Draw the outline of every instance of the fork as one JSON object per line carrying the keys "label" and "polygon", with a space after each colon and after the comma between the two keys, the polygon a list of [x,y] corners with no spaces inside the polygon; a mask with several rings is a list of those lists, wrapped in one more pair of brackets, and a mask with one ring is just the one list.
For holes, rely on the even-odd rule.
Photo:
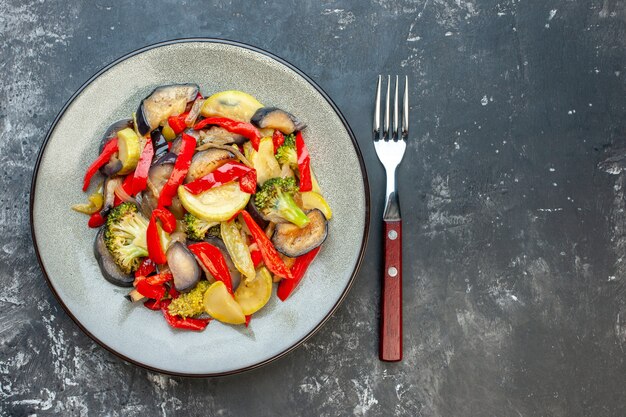
{"label": "fork", "polygon": [[377,83],[373,130],[373,136],[376,153],[386,172],[386,191],[385,206],[383,218],[384,224],[384,267],[382,284],[381,307],[380,348],[379,354],[380,360],[393,362],[402,360],[402,223],[395,176],[397,167],[401,162],[405,152],[409,126],[408,76],[405,77],[402,111],[402,125],[399,125],[398,91],[399,79],[396,74],[395,81],[395,93],[393,107],[393,125],[390,127],[390,100],[391,76],[387,75],[387,86],[384,115],[384,124],[381,132],[381,98],[382,76],[379,74]]}

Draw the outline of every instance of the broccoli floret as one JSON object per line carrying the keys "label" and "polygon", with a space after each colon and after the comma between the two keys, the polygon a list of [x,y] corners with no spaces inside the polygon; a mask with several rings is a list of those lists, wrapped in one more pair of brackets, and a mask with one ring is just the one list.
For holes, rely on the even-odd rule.
{"label": "broccoli floret", "polygon": [[295,134],[291,134],[286,136],[285,135],[284,143],[278,148],[275,156],[278,161],[282,166],[286,164],[292,167],[297,167],[297,156],[295,140]]}
{"label": "broccoli floret", "polygon": [[300,227],[304,227],[310,220],[302,210],[297,205],[294,200],[293,195],[299,191],[294,177],[288,177],[286,178],[273,178],[266,181],[262,186],[260,191],[256,193],[254,203],[257,209],[270,220],[275,221],[286,220]]}
{"label": "broccoli floret", "polygon": [[126,202],[116,207],[109,213],[105,227],[104,234],[104,241],[115,262],[125,274],[129,274],[137,270],[140,264],[142,258],[148,256],[146,237],[148,222],[140,213],[134,203]]}
{"label": "broccoli floret", "polygon": [[216,235],[215,227],[217,227],[217,235],[219,238],[219,223],[212,222],[208,222],[198,218],[187,212],[184,217],[185,231],[189,239],[197,241],[201,241],[206,237],[207,233],[211,235]]}
{"label": "broccoli floret", "polygon": [[168,308],[170,314],[180,316],[184,318],[189,317],[196,316],[204,312],[203,300],[204,294],[210,285],[208,281],[204,280],[199,282],[192,290],[187,293],[182,293],[176,298],[172,300]]}

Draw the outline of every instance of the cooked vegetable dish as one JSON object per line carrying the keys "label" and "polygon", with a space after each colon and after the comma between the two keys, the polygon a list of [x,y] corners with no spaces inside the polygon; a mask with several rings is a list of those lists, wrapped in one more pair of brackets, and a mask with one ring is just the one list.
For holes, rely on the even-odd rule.
{"label": "cooked vegetable dish", "polygon": [[214,319],[233,325],[248,324],[253,314],[265,306],[272,296],[273,284],[278,283],[277,295],[283,302],[293,292],[326,239],[332,212],[323,196],[313,171],[303,132],[306,126],[290,112],[274,107],[265,107],[250,94],[232,90],[215,93],[205,99],[196,84],[177,84],[158,87],[140,103],[132,118],[113,123],[103,135],[99,148],[99,155],[88,168],[84,178],[83,191],[92,190],[87,203],[77,204],[71,208],[89,216],[88,227],[99,229],[95,238],[94,253],[105,279],[115,285],[132,288],[127,296],[130,301],[161,312],[168,324],[174,328],[201,331]]}

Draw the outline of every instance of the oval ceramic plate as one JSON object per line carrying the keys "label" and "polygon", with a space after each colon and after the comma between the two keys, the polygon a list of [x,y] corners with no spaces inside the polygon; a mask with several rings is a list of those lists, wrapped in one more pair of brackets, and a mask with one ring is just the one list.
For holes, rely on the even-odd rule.
{"label": "oval ceramic plate", "polygon": [[[354,279],[365,249],[369,219],[369,193],[363,161],[356,141],[347,123],[331,100],[313,81],[292,65],[262,50],[235,42],[211,39],[186,39],[157,44],[131,53],[106,67],[84,84],[67,103],[53,124],[42,146],[34,173],[31,194],[31,229],[40,264],[51,288],[66,311],[87,334],[104,347],[126,360],[150,369],[170,374],[194,376],[214,376],[234,373],[260,366],[278,358],[300,345],[326,321],[345,297]],[[254,316],[249,328],[225,325],[213,320],[204,332],[185,332],[171,329],[160,314],[128,301],[123,297],[129,290],[111,285],[102,277],[92,251],[95,230],[87,228],[87,217],[69,209],[71,205],[87,200],[81,190],[82,178],[87,166],[95,159],[101,135],[112,122],[131,116],[141,99],[160,84],[196,82],[205,95],[228,89],[242,90],[253,95],[266,105],[280,107],[295,114],[308,125],[305,134],[314,169],[334,215],[329,224],[329,237],[298,288],[286,302],[282,302],[274,295],[266,306]]]}

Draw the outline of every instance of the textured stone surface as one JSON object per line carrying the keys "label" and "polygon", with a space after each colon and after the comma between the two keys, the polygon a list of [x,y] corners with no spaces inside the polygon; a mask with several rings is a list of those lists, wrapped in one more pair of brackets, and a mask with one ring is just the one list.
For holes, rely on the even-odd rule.
{"label": "textured stone surface", "polygon": [[[625,74],[626,5],[623,1],[399,0],[277,2],[218,1],[209,6],[203,2],[134,1],[121,6],[118,2],[30,1],[0,1],[0,250],[0,413],[7,416],[86,415],[134,416],[145,415],[239,415],[584,416],[617,416],[626,415],[626,257],[626,139]],[[121,362],[82,334],[55,301],[38,268],[29,235],[28,194],[34,159],[47,129],[67,98],[98,68],[129,51],[157,41],[184,36],[212,36],[236,39],[270,50],[304,70],[326,90],[346,115],[361,143],[371,179],[374,219],[381,215],[384,178],[370,143],[370,111],[376,73],[410,74],[412,82],[412,138],[401,173],[400,188],[404,217],[405,361],[390,365],[377,361],[377,311],[381,224],[374,220],[366,261],[350,296],[324,328],[305,345],[283,359],[258,370],[233,377],[203,380],[164,377]]]}

